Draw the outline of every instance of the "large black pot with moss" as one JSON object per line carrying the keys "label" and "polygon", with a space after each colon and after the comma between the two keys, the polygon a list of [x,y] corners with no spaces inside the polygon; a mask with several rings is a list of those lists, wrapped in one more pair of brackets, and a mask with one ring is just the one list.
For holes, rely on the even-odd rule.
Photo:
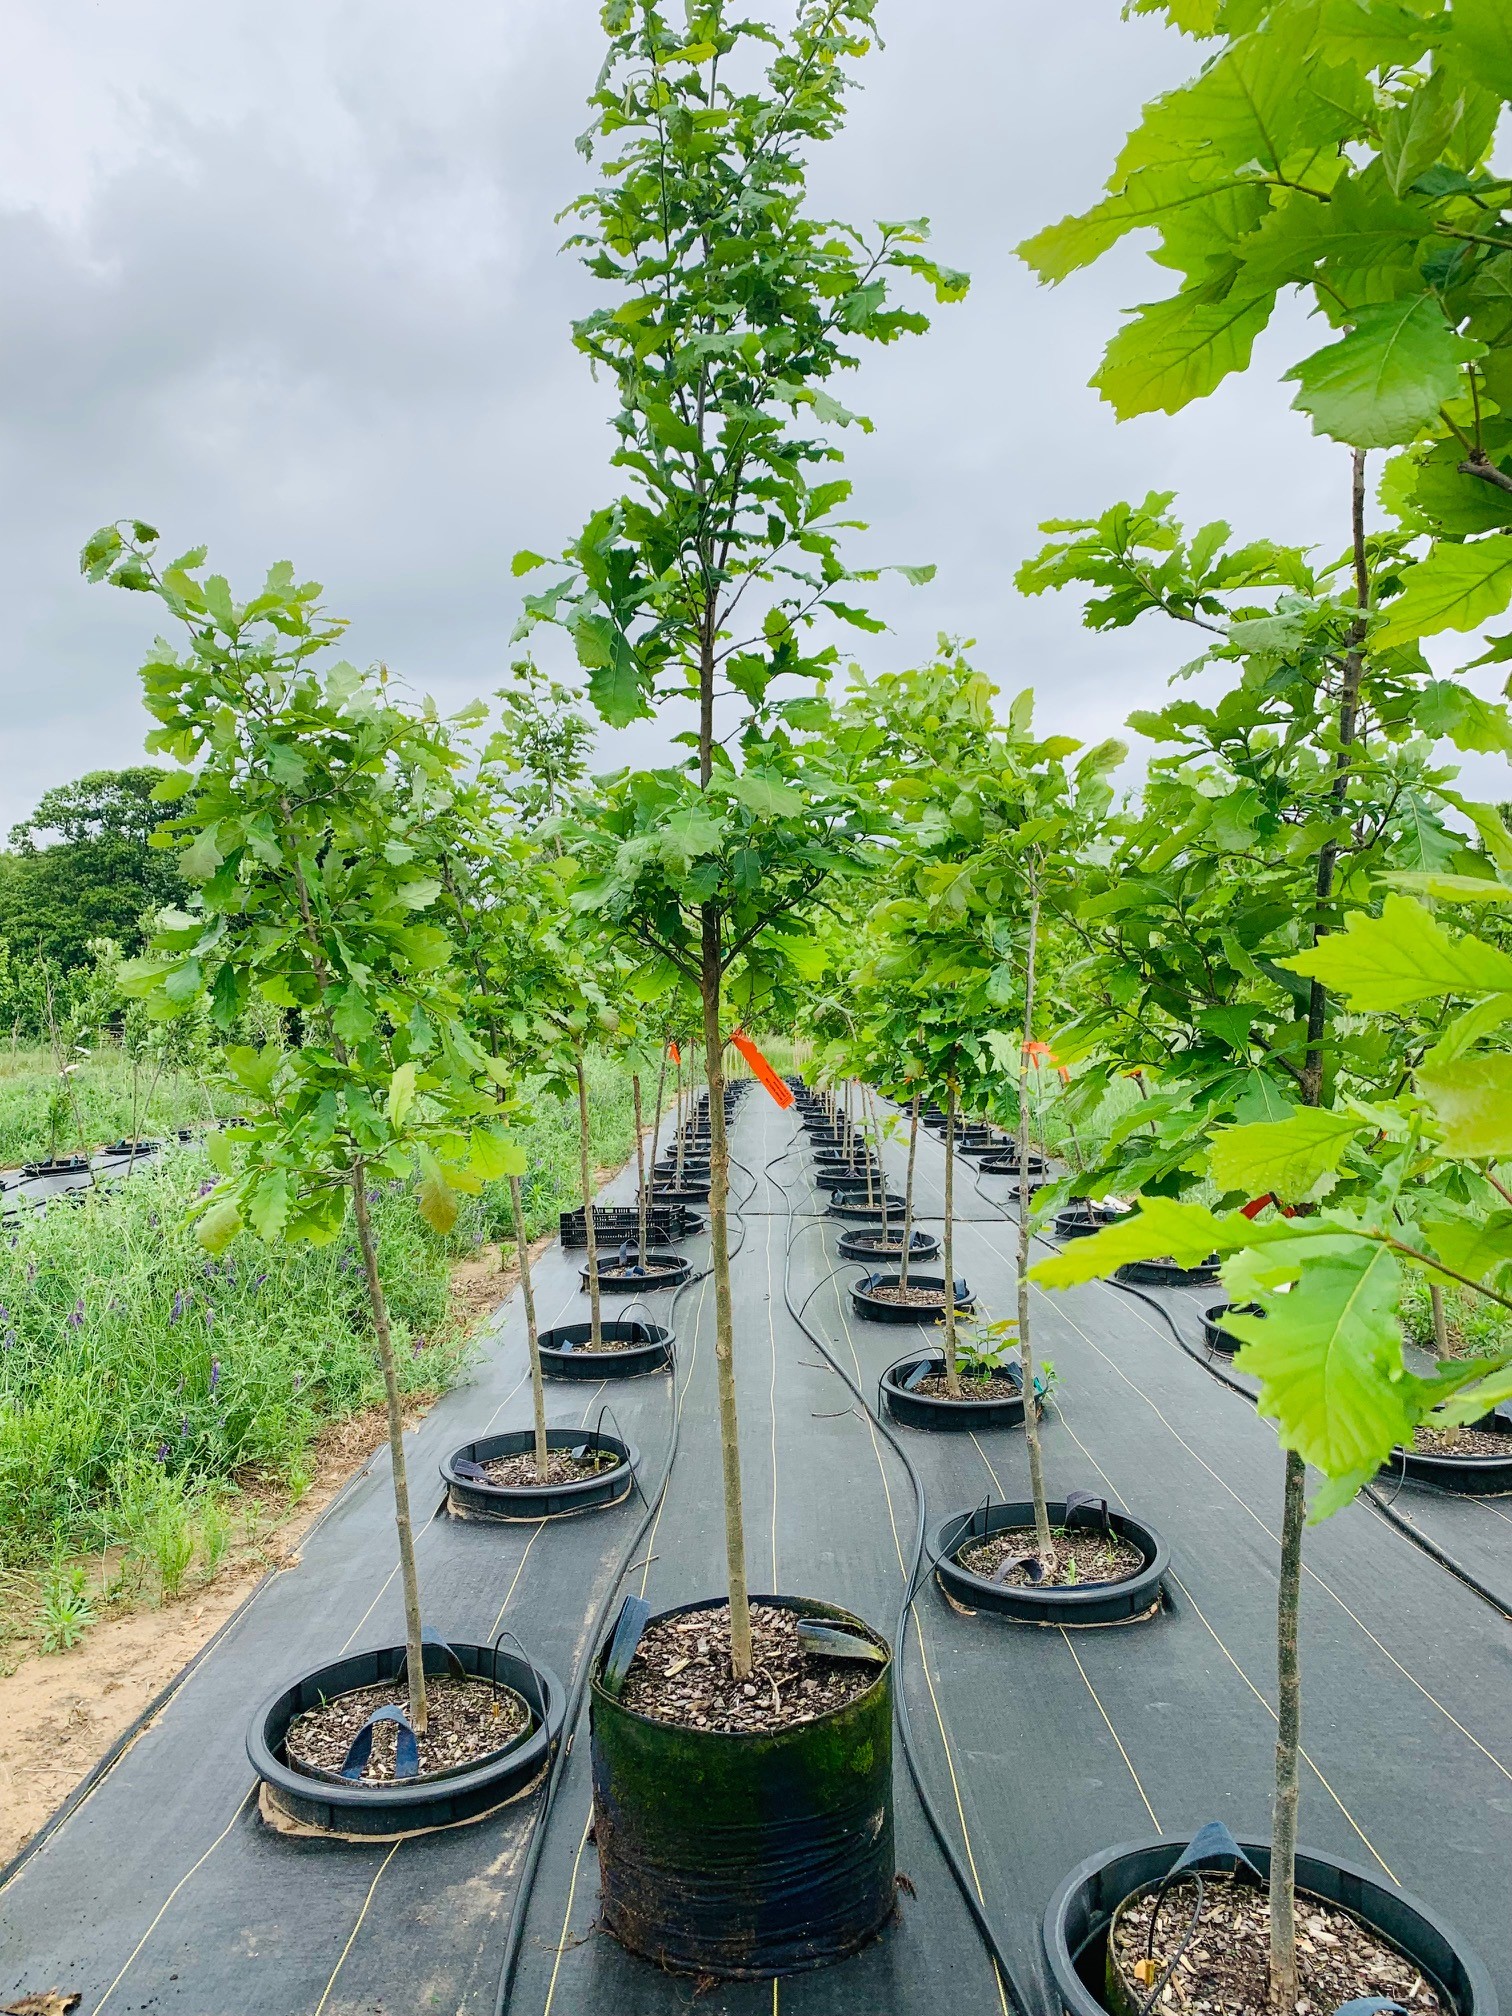
{"label": "large black pot with moss", "polygon": [[[635,1711],[620,1694],[615,1645],[627,1616],[597,1656],[592,1672],[590,1713],[595,1836],[600,1870],[602,1922],[625,1946],[674,1972],[734,1979],[762,1979],[822,1967],[852,1954],[881,1930],[895,1906],[892,1776],[893,1675],[888,1643],[860,1619],[829,1603],[789,1596],[752,1596],[753,1609],[772,1607],[874,1647],[863,1690],[834,1710],[773,1729],[738,1732],[687,1726]],[[724,1608],[721,1599],[685,1605],[652,1621],[655,1626]]]}
{"label": "large black pot with moss", "polygon": [[[1056,2000],[1066,2016],[1103,2016],[1126,2005],[1125,1987],[1109,1964],[1110,1935],[1118,1912],[1171,1874],[1187,1848],[1181,1839],[1164,1838],[1111,1847],[1081,1863],[1059,1886],[1044,1914],[1042,1936]],[[1300,1847],[1296,1857],[1296,1887],[1301,1896],[1347,1911],[1405,1956],[1437,1992],[1442,2008],[1456,2016],[1498,2016],[1497,1993],[1488,1970],[1459,1934],[1425,1904],[1374,1873],[1335,1857]],[[1262,1879],[1269,1879],[1269,1844],[1246,1840],[1237,1844]],[[1137,2007],[1148,1997],[1148,1989],[1140,1988]],[[1178,2006],[1162,1997],[1160,2008]],[[1178,1932],[1187,1919],[1177,1918]]]}
{"label": "large black pot with moss", "polygon": [[[328,1834],[339,1838],[392,1839],[473,1822],[526,1793],[538,1782],[561,1735],[565,1696],[552,1671],[500,1648],[455,1641],[427,1643],[424,1654],[427,1677],[472,1684],[498,1703],[501,1739],[496,1747],[464,1764],[428,1771],[423,1753],[411,1760],[418,1768],[377,1783],[363,1775],[376,1741],[370,1732],[362,1763],[349,1754],[347,1771],[310,1769],[290,1758],[290,1731],[301,1716],[345,1696],[357,1696],[363,1711],[386,1701],[402,1705],[406,1694],[404,1646],[349,1654],[283,1687],[254,1714],[247,1736],[248,1757],[260,1783],[260,1810],[278,1831]],[[405,1771],[401,1737],[396,1737],[396,1773]]]}

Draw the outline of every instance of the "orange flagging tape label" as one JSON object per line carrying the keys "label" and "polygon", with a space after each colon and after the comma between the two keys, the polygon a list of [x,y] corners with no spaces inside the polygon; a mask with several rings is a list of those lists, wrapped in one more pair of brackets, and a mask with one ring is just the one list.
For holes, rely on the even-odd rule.
{"label": "orange flagging tape label", "polygon": [[753,1075],[780,1107],[787,1108],[794,1104],[793,1093],[753,1042],[738,1029],[729,1039],[751,1068]]}
{"label": "orange flagging tape label", "polygon": [[682,1061],[678,1045],[671,1041],[668,1045],[668,1055],[674,1066],[680,1066]]}

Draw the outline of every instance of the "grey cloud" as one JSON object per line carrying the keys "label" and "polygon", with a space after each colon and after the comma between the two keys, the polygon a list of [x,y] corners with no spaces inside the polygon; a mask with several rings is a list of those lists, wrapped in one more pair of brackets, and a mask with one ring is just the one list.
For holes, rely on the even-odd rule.
{"label": "grey cloud", "polygon": [[[93,525],[124,512],[150,516],[176,546],[208,541],[216,564],[242,584],[285,555],[353,619],[352,655],[380,657],[450,703],[487,690],[505,670],[519,593],[507,557],[520,544],[551,552],[611,490],[605,396],[571,347],[566,324],[595,294],[552,220],[586,173],[573,147],[600,56],[597,9],[586,0],[457,0],[443,11],[382,4],[194,7],[168,0],[97,10],[99,37],[64,36],[51,0],[15,0],[35,68],[0,85],[0,257],[0,500],[11,577],[0,664],[6,728],[0,826],[23,814],[41,789],[91,766],[132,760],[145,727],[133,671],[154,623],[147,603],[83,586],[74,555]],[[1192,46],[1104,0],[1033,10],[1020,0],[894,0],[846,135],[815,164],[816,198],[839,215],[930,214],[940,255],[975,275],[968,303],[938,312],[931,335],[866,358],[851,399],[877,420],[876,435],[848,443],[868,559],[938,562],[930,589],[883,588],[878,604],[894,631],[863,646],[868,665],[907,663],[942,630],[977,638],[981,663],[1007,688],[1036,684],[1045,722],[1100,735],[1159,694],[1183,644],[1156,626],[1102,641],[1082,632],[1070,602],[1017,598],[1011,576],[1044,517],[1077,514],[1150,487],[1177,489],[1190,515],[1338,546],[1347,487],[1339,452],[1314,441],[1275,379],[1296,325],[1261,342],[1258,371],[1192,413],[1117,426],[1085,385],[1120,307],[1164,289],[1164,278],[1132,251],[1051,292],[1011,258],[1020,237],[1092,197],[1141,101],[1191,69]],[[605,739],[604,760],[650,754],[666,727]]]}

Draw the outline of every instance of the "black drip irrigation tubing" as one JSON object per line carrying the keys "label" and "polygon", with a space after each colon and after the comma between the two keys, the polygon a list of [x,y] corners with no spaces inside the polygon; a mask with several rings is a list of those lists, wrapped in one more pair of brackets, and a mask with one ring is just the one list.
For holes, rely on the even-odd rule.
{"label": "black drip irrigation tubing", "polygon": [[[677,1350],[673,1343],[672,1416],[667,1451],[656,1493],[646,1501],[642,1518],[623,1551],[585,1638],[585,1648],[574,1675],[564,1715],[562,1734],[550,1764],[511,1907],[494,2004],[495,2016],[506,2016],[511,2003],[530,1906],[556,1800],[575,1741],[582,1712],[588,1677],[611,1607],[669,1487],[680,1445],[682,1409],[677,1390]],[[747,1226],[741,1213],[759,1188],[759,1180],[747,1166],[731,1157],[729,1166],[751,1179],[745,1197],[732,1207],[739,1221],[739,1236],[729,1255],[732,1260],[744,1248]],[[712,1262],[676,1288],[669,1306],[669,1328],[681,1297],[712,1274]]]}
{"label": "black drip irrigation tubing", "polygon": [[[1385,1522],[1505,1619],[1512,1623],[1512,1599],[1501,1595],[1477,1577],[1471,1569],[1395,1509],[1395,1500],[1405,1479],[1405,1470],[1390,1498],[1384,1497],[1372,1482],[1363,1486],[1361,1493]],[[1136,1286],[1113,1278],[1106,1284],[1144,1303],[1162,1318],[1179,1348],[1220,1384],[1246,1401],[1253,1410],[1257,1405],[1257,1396],[1213,1362],[1211,1356],[1190,1343],[1165,1305]],[[1018,1224],[1017,1215],[982,1190],[979,1177],[974,1173],[974,1182],[979,1195],[1008,1222]],[[1031,1229],[1031,1236],[1057,1252],[1059,1248],[1043,1234]],[[1438,1492],[1433,1485],[1422,1485],[1424,1490],[1446,1498],[1454,1494]]]}
{"label": "black drip irrigation tubing", "polygon": [[[819,1225],[827,1221],[821,1215],[795,1213],[787,1189],[778,1184],[789,1204],[790,1227],[784,1266],[784,1300],[791,1318],[855,1398],[905,1467],[916,1502],[916,1519],[912,1558],[894,1631],[898,1677],[894,1700],[901,1745],[920,1807],[1004,1989],[1018,2016],[1032,2016],[1034,2006],[1013,1968],[975,1892],[975,1886],[925,1784],[916,1753],[904,1678],[904,1665],[909,1617],[933,1563],[926,1564],[927,1499],[924,1484],[903,1443],[803,1314],[816,1294],[846,1270],[837,1267],[817,1283],[801,1305],[794,1304],[791,1282],[791,1264],[794,1241],[792,1223],[800,1215]],[[792,1151],[768,1164],[768,1170],[791,1155]]]}

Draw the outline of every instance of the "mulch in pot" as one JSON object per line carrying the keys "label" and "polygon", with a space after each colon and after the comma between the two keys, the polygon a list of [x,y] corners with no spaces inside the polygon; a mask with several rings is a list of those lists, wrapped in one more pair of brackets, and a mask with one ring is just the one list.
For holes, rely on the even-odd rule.
{"label": "mulch in pot", "polygon": [[908,1388],[909,1392],[937,1399],[955,1401],[995,1401],[1016,1398],[1019,1392],[1019,1382],[1016,1376],[1002,1370],[997,1370],[986,1376],[961,1376],[959,1393],[950,1394],[944,1371],[927,1376]]}
{"label": "mulch in pot", "polygon": [[804,1723],[847,1705],[874,1685],[880,1669],[875,1663],[810,1656],[798,1643],[798,1613],[756,1602],[751,1607],[754,1664],[752,1680],[740,1684],[731,1675],[728,1605],[651,1621],[638,1644],[620,1695],[621,1704],[637,1713],[685,1728],[730,1733],[774,1731]]}
{"label": "mulch in pot", "polygon": [[[417,1737],[420,1779],[471,1764],[497,1752],[525,1729],[530,1717],[521,1698],[501,1685],[496,1691],[489,1680],[427,1675],[428,1728]],[[300,1769],[339,1773],[358,1731],[379,1708],[393,1705],[408,1714],[408,1689],[384,1683],[337,1695],[297,1716],[288,1728],[284,1746],[289,1762]],[[374,1731],[372,1750],[360,1782],[367,1784],[394,1784],[398,1729],[394,1723],[380,1723]]]}
{"label": "mulch in pot", "polygon": [[1067,1587],[1123,1581],[1138,1573],[1145,1565],[1144,1552],[1120,1536],[1089,1527],[1052,1529],[1057,1559],[1055,1568],[1035,1583],[1028,1569],[1017,1565],[999,1577],[997,1572],[1004,1562],[1020,1563],[1027,1557],[1036,1555],[1037,1540],[1034,1526],[1006,1528],[956,1551],[955,1559],[960,1566],[985,1579],[1000,1579],[1008,1586]]}
{"label": "mulch in pot", "polygon": [[907,1287],[895,1285],[881,1285],[868,1288],[867,1293],[873,1299],[905,1306],[939,1310],[944,1307],[946,1297],[943,1287],[917,1287],[910,1283]]}
{"label": "mulch in pot", "polygon": [[1512,1455],[1512,1436],[1470,1427],[1437,1429],[1421,1424],[1414,1432],[1413,1449],[1419,1454],[1448,1457],[1491,1456],[1505,1459]]}
{"label": "mulch in pot", "polygon": [[618,1466],[624,1460],[613,1450],[592,1447],[585,1456],[576,1456],[571,1449],[549,1449],[546,1476],[542,1477],[532,1451],[492,1459],[480,1465],[490,1484],[502,1487],[515,1487],[564,1484],[599,1475]]}
{"label": "mulch in pot", "polygon": [[[1201,1917],[1158,2005],[1161,2011],[1179,2011],[1181,2016],[1252,2016],[1267,2009],[1269,1906],[1267,1893],[1255,1883],[1206,1873]],[[1382,1997],[1396,2001],[1413,2016],[1431,2016],[1446,2009],[1443,2001],[1414,1964],[1378,1934],[1338,1907],[1299,1891],[1296,1901],[1300,2016],[1322,2016],[1357,1998]],[[1147,1952],[1155,1892],[1131,1901],[1117,1916],[1113,1933],[1114,1956],[1131,1991],[1144,2000],[1187,1935],[1199,1894],[1193,1878],[1183,1876],[1166,1891],[1156,1918],[1153,1953]]]}

